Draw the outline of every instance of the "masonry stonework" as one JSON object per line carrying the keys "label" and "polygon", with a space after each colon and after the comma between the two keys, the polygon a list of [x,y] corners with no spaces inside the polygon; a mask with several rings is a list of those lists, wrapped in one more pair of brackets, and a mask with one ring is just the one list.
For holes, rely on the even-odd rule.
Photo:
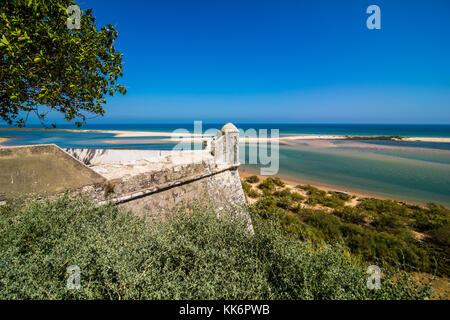
{"label": "masonry stonework", "polygon": [[[14,190],[30,190],[29,185],[38,185],[43,194],[56,194],[66,188],[71,188],[74,195],[88,194],[100,205],[109,202],[115,203],[123,210],[128,210],[140,216],[145,216],[152,220],[163,218],[180,207],[195,205],[213,206],[216,210],[225,212],[242,217],[248,223],[248,227],[252,230],[251,221],[244,209],[245,199],[238,172],[239,162],[239,132],[233,124],[229,123],[220,130],[215,137],[203,141],[204,150],[169,151],[157,150],[120,150],[67,148],[63,150],[54,145],[49,145],[3,148],[0,154],[0,164],[7,164],[11,173],[32,171],[32,175],[22,174],[20,179],[15,181]],[[6,189],[11,188],[9,178],[3,173],[5,177],[0,185],[0,194],[7,194]],[[42,165],[50,158],[55,163],[53,167],[62,168],[57,173],[50,167]],[[48,183],[48,175],[56,177]],[[64,174],[63,178],[59,179],[55,175]],[[22,161],[13,161],[14,155]],[[36,168],[45,168],[37,172]],[[80,180],[80,174],[86,178]],[[35,157],[40,154],[46,157]]]}

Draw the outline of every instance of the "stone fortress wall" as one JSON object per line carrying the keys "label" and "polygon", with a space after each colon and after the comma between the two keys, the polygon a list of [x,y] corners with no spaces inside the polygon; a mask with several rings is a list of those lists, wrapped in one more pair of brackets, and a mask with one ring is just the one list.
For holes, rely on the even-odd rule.
{"label": "stone fortress wall", "polygon": [[220,130],[215,137],[203,141],[203,149],[184,151],[88,149],[70,148],[62,149],[54,145],[46,145],[0,148],[0,202],[12,200],[20,194],[31,193],[46,195],[58,194],[69,188],[76,194],[88,194],[101,205],[107,202],[114,202],[121,208],[152,219],[158,219],[173,211],[176,207],[202,204],[214,206],[218,210],[243,215],[251,227],[250,219],[242,208],[246,204],[238,172],[239,162],[239,132],[235,126],[229,123]]}

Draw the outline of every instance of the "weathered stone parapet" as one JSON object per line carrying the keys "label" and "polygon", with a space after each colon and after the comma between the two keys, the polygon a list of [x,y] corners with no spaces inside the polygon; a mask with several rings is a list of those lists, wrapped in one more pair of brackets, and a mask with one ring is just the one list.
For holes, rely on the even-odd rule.
{"label": "weathered stone parapet", "polygon": [[227,171],[237,169],[237,167],[232,165],[225,167],[211,166],[206,163],[197,164],[173,166],[160,171],[152,171],[129,177],[122,179],[116,179],[110,180],[111,186],[111,190],[107,198],[99,204],[109,201],[116,203],[121,203],[129,201],[162,191],[171,188],[197,181]]}
{"label": "weathered stone parapet", "polygon": [[229,123],[223,127],[211,141],[211,152],[215,158],[217,163],[226,163],[235,165],[239,166],[239,131],[233,124]]}
{"label": "weathered stone parapet", "polygon": [[215,137],[206,141],[203,150],[177,151],[149,150],[119,150],[97,149],[67,148],[63,150],[54,145],[14,147],[0,149],[0,162],[3,168],[8,168],[0,173],[0,201],[3,194],[12,194],[11,189],[19,194],[37,190],[44,195],[55,195],[62,192],[67,188],[72,189],[72,196],[89,195],[100,205],[111,202],[138,215],[151,215],[154,220],[169,214],[177,207],[195,203],[213,205],[221,212],[227,212],[245,219],[252,231],[250,218],[242,208],[246,203],[238,172],[239,162],[239,131],[230,122],[221,129]]}
{"label": "weathered stone parapet", "polygon": [[88,185],[95,185],[97,188],[105,183],[107,179],[94,171],[81,162],[69,155],[56,145],[50,144],[46,145],[18,146],[0,148],[0,201],[10,201],[27,194],[34,194],[38,196],[45,196],[57,194],[63,192],[67,189],[78,189]]}

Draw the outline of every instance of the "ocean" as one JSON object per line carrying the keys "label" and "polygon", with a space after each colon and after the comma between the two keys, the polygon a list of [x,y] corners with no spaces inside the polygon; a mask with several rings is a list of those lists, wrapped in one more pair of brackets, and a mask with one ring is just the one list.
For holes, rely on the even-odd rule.
{"label": "ocean", "polygon": [[[291,143],[280,144],[279,155],[279,169],[278,176],[303,183],[308,183],[332,187],[341,190],[356,192],[408,201],[414,203],[434,202],[450,207],[450,143],[403,141],[372,141],[334,140],[323,142],[297,140]],[[0,144],[5,145],[21,145],[54,143],[62,147],[155,149],[171,149],[176,144],[169,141],[162,141],[160,137],[147,137],[117,138],[114,133],[84,132],[0,130],[0,136],[14,137]],[[243,124],[235,123],[237,127],[246,130],[250,128],[258,129],[280,129],[280,137],[296,134],[315,134],[371,136],[450,137],[450,125],[344,124]],[[185,124],[112,124],[86,125],[81,129],[98,130],[147,131],[168,132],[167,138],[174,129],[183,129],[193,132],[193,123]],[[259,165],[244,164],[244,169],[258,173]],[[203,124],[202,131],[212,128],[220,129],[223,124]],[[60,130],[74,127],[59,126]]]}

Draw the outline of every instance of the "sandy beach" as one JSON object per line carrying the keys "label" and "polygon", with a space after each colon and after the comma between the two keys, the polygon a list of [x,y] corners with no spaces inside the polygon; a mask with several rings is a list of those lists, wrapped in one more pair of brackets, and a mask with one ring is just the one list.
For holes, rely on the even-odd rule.
{"label": "sandy beach", "polygon": [[350,194],[354,195],[358,198],[375,198],[385,200],[390,199],[417,205],[423,205],[426,203],[417,202],[405,201],[401,199],[390,197],[382,196],[377,194],[363,193],[351,189],[335,187],[328,185],[318,183],[300,179],[296,179],[291,177],[286,177],[282,175],[270,176],[265,176],[255,173],[259,170],[253,170],[249,168],[245,167],[239,167],[239,174],[242,179],[254,175],[258,177],[261,181],[269,177],[277,177],[281,179],[285,183],[287,188],[293,188],[298,185],[310,185],[319,189],[323,190],[327,192],[331,191],[336,191]]}
{"label": "sandy beach", "polygon": [[431,142],[437,142],[446,143],[450,143],[450,138],[434,137],[406,137],[401,139],[403,140],[401,141],[414,141]]}
{"label": "sandy beach", "polygon": [[2,143],[6,142],[9,138],[1,137],[0,138],[0,147],[3,147]]}
{"label": "sandy beach", "polygon": [[[194,137],[201,138],[211,137],[211,134],[198,134],[186,132],[172,132],[150,131],[136,131],[114,130],[97,130],[75,129],[50,129],[10,128],[0,128],[0,131],[41,131],[56,132],[101,133],[113,134],[117,138],[149,137],[173,137],[181,140],[180,137],[190,138]],[[300,140],[344,140],[351,136],[344,135],[310,134],[287,134],[279,137],[279,143]],[[412,141],[433,142],[450,143],[450,138],[446,137],[403,137],[400,139],[394,139],[398,141]],[[269,142],[276,141],[277,138],[267,137],[241,137],[240,142],[250,143]],[[172,139],[168,138],[161,141],[169,141]]]}

